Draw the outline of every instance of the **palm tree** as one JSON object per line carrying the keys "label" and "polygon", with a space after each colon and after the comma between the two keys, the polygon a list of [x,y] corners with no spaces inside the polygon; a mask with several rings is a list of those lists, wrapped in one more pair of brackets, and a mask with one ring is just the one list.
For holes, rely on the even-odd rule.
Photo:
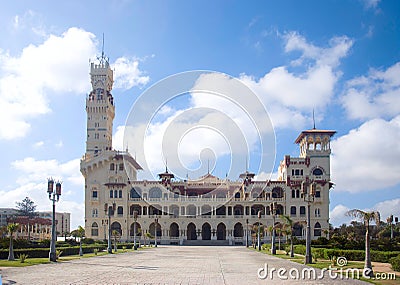
{"label": "palm tree", "polygon": [[370,222],[375,221],[376,225],[379,226],[380,222],[380,213],[377,211],[366,212],[358,209],[354,209],[347,212],[346,215],[356,218],[362,221],[363,221],[365,228],[366,232],[365,233],[365,262],[364,269],[369,269],[369,272],[366,272],[366,275],[371,276],[373,276],[373,272],[372,267],[370,253],[370,239],[369,228]]}
{"label": "palm tree", "polygon": [[16,259],[14,258],[13,243],[13,235],[15,231],[19,228],[19,224],[17,223],[11,223],[7,225],[7,229],[9,233],[10,237],[9,252],[8,261],[12,261]]}
{"label": "palm tree", "polygon": [[289,216],[285,215],[280,215],[280,217],[282,220],[284,224],[284,228],[286,228],[288,235],[289,233],[290,239],[290,257],[294,257],[294,253],[293,238],[293,221]]}

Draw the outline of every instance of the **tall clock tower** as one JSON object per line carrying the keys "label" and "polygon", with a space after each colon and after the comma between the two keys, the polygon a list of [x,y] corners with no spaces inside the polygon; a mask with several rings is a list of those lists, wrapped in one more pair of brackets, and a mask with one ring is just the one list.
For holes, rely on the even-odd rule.
{"label": "tall clock tower", "polygon": [[113,84],[113,72],[109,65],[108,59],[103,54],[98,63],[91,63],[90,71],[92,90],[89,94],[86,100],[87,124],[86,154],[95,156],[102,152],[112,149],[112,136],[113,120],[115,116],[115,111],[114,100],[111,92]]}

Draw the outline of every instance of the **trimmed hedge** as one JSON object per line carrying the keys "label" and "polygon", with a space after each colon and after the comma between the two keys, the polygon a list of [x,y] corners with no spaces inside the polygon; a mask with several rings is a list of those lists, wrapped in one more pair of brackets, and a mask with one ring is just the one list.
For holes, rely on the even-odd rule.
{"label": "trimmed hedge", "polygon": [[389,261],[391,265],[393,270],[400,272],[400,255],[396,256],[398,257],[392,257]]}
{"label": "trimmed hedge", "polygon": [[[318,248],[312,248],[312,255],[315,256],[315,255],[320,256],[326,259],[330,259],[334,256],[338,257],[341,256],[345,257],[348,260],[357,261],[361,261],[365,260],[365,250],[353,250]],[[370,250],[371,257],[371,261],[388,263],[391,258],[396,257],[400,254],[399,251],[386,252],[382,251],[378,251]],[[297,254],[305,255],[306,249],[305,245],[294,245],[294,252]]]}
{"label": "trimmed hedge", "polygon": [[[15,256],[19,256],[21,254],[26,254],[31,258],[44,258],[49,257],[49,248],[29,248],[27,249],[14,249],[14,254]],[[75,255],[79,254],[79,246],[76,246],[72,247],[56,247],[56,251],[57,250],[63,251],[62,252],[61,256]],[[84,253],[93,253],[95,248],[96,249],[101,250],[105,250],[106,248],[105,246],[99,245],[94,245],[92,246],[82,246],[83,252]],[[0,249],[0,259],[7,259],[9,253],[8,249],[6,250],[2,249],[1,251]]]}

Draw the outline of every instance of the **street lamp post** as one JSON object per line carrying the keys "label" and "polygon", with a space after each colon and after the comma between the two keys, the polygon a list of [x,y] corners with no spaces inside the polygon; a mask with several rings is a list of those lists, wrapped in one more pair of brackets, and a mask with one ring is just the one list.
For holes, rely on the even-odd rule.
{"label": "street lamp post", "polygon": [[248,227],[249,221],[250,220],[246,219],[246,247],[250,246],[249,245],[248,237],[249,233],[249,228]]}
{"label": "street lamp post", "polygon": [[261,247],[260,234],[261,222],[260,224],[261,215],[261,211],[258,211],[258,221],[259,219],[258,226],[258,250],[261,251]]}
{"label": "street lamp post", "polygon": [[50,247],[49,257],[50,261],[56,262],[57,258],[56,253],[56,232],[55,211],[55,203],[59,201],[59,197],[61,196],[61,182],[56,182],[56,191],[54,191],[54,181],[51,177],[48,180],[48,189],[47,191],[49,196],[49,200],[52,201],[52,235]]}
{"label": "street lamp post", "polygon": [[155,232],[154,230],[155,238],[155,247],[157,247],[157,228],[158,222],[158,218],[156,215],[155,222]]}
{"label": "street lamp post", "polygon": [[135,210],[133,213],[134,219],[134,250],[137,250],[136,239],[136,224],[138,216],[138,211]]}
{"label": "street lamp post", "polygon": [[305,264],[310,264],[312,263],[311,244],[311,233],[310,222],[311,224],[310,218],[311,214],[310,211],[311,207],[311,203],[314,201],[316,190],[316,185],[315,183],[311,183],[310,191],[308,193],[307,188],[308,184],[306,181],[302,181],[302,192],[304,201],[307,202],[307,216],[306,237],[306,247]]}
{"label": "street lamp post", "polygon": [[107,243],[108,241],[107,251],[108,253],[112,253],[111,238],[111,210],[113,214],[114,213],[116,206],[115,202],[114,204],[113,202],[112,207],[111,206],[109,207],[107,203],[105,203],[104,208],[105,214],[108,215],[108,238]]}
{"label": "street lamp post", "polygon": [[271,209],[273,221],[272,230],[272,236],[271,249],[271,253],[274,255],[276,255],[276,248],[275,241],[276,237],[275,224],[275,220],[277,209],[277,202],[273,202],[272,204],[271,202]]}

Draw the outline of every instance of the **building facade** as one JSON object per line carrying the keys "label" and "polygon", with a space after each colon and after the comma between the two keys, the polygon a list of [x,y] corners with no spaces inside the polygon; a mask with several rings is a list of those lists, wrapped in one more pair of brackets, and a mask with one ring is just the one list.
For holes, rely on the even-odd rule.
{"label": "building facade", "polygon": [[[106,58],[102,57],[98,64],[91,63],[91,76],[92,90],[86,98],[87,129],[86,152],[81,161],[81,172],[85,179],[85,228],[87,236],[96,239],[106,239],[110,230],[119,232],[122,241],[133,241],[134,233],[143,243],[150,233],[160,244],[224,244],[228,245],[243,244],[251,240],[254,226],[261,225],[266,229],[273,224],[279,226],[282,221],[278,215],[288,215],[294,222],[293,233],[300,239],[305,238],[307,206],[310,202],[311,234],[313,239],[323,236],[328,237],[329,221],[329,192],[332,185],[330,181],[330,140],[336,131],[312,129],[301,132],[295,141],[299,146],[300,153],[298,157],[285,156],[280,163],[277,180],[255,181],[254,174],[246,171],[235,181],[219,178],[208,173],[196,180],[175,180],[174,175],[166,169],[156,181],[137,180],[137,173],[141,168],[138,162],[126,151],[112,150],[112,128],[115,111],[114,100],[112,95],[113,73]],[[271,242],[271,233],[266,230],[261,242]],[[313,193],[313,200],[308,202],[303,198]]]}

